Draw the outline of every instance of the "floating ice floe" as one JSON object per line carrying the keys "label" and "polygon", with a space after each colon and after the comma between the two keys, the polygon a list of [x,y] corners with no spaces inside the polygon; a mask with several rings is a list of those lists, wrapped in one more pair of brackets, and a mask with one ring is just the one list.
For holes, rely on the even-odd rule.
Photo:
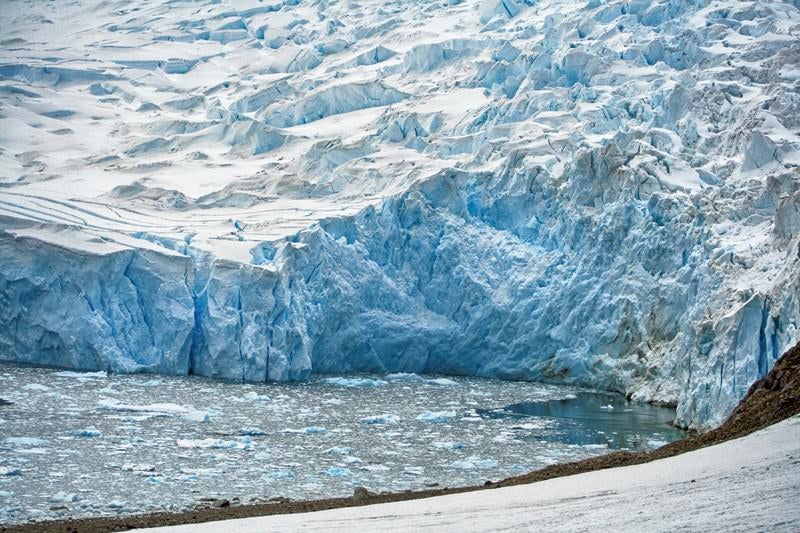
{"label": "floating ice floe", "polygon": [[150,416],[179,416],[188,421],[197,422],[202,422],[207,421],[209,415],[209,411],[202,411],[193,408],[170,403],[158,403],[146,405],[141,405],[123,404],[119,400],[106,398],[97,402],[98,409],[102,410],[122,412],[138,412],[145,413]]}
{"label": "floating ice floe", "polygon": [[496,460],[490,459],[485,459],[475,456],[470,456],[468,458],[450,463],[449,468],[465,470],[480,469],[489,469],[496,468],[500,465]]}
{"label": "floating ice floe", "polygon": [[366,378],[356,378],[334,377],[321,379],[323,382],[328,384],[346,387],[357,388],[375,387],[379,386],[386,385],[388,381]]}
{"label": "floating ice floe", "polygon": [[22,476],[23,474],[22,469],[15,467],[0,467],[0,476]]}
{"label": "floating ice floe", "polygon": [[361,471],[362,470],[373,472],[386,472],[392,470],[388,466],[381,464],[368,464],[360,467]]}
{"label": "floating ice floe", "polygon": [[10,446],[16,447],[35,446],[45,446],[48,444],[48,440],[32,437],[9,437],[5,439],[5,443]]}
{"label": "floating ice floe", "polygon": [[429,423],[443,423],[448,421],[456,417],[456,411],[440,411],[438,412],[425,412],[417,416],[416,420]]}
{"label": "floating ice floe", "polygon": [[213,438],[197,439],[176,439],[177,447],[189,449],[197,448],[202,449],[227,449],[250,450],[256,445],[249,437],[243,436],[233,440],[226,440]]}
{"label": "floating ice floe", "polygon": [[65,378],[77,378],[86,380],[97,379],[103,379],[108,377],[108,373],[104,371],[92,372],[61,371],[53,373],[54,376]]}
{"label": "floating ice floe", "polygon": [[285,469],[279,470],[273,470],[264,474],[264,476],[270,479],[276,480],[283,479],[294,479],[294,474],[291,470]]}
{"label": "floating ice floe", "polygon": [[241,436],[264,436],[268,433],[257,427],[244,427],[239,430],[238,433]]}
{"label": "floating ice floe", "polygon": [[395,383],[406,383],[425,384],[445,386],[458,386],[458,383],[450,379],[444,378],[426,378],[414,373],[394,373],[384,376],[384,380]]}
{"label": "floating ice floe", "polygon": [[217,470],[213,468],[192,468],[183,467],[179,470],[183,474],[195,476],[213,477],[219,474]]}
{"label": "floating ice floe", "polygon": [[267,402],[271,400],[270,396],[264,395],[260,395],[254,391],[250,391],[243,395],[243,399],[247,401]]}
{"label": "floating ice floe", "polygon": [[52,388],[48,386],[40,384],[34,384],[28,384],[23,387],[24,390],[33,391],[44,392],[48,392],[52,390]]}
{"label": "floating ice floe", "polygon": [[462,449],[466,447],[464,443],[460,442],[433,442],[432,445],[435,448],[440,449],[444,449],[455,450]]}
{"label": "floating ice floe", "polygon": [[352,471],[346,468],[340,467],[332,467],[327,470],[327,474],[332,477],[341,477],[352,476]]}
{"label": "floating ice floe", "polygon": [[350,447],[331,447],[324,451],[325,454],[340,455],[349,455],[353,453],[354,449]]}
{"label": "floating ice floe", "polygon": [[151,464],[143,463],[126,463],[121,466],[121,470],[125,471],[143,473],[150,473],[155,471],[155,466]]}
{"label": "floating ice floe", "polygon": [[79,501],[80,497],[75,493],[69,493],[61,491],[50,497],[50,501],[54,503],[71,503]]}
{"label": "floating ice floe", "polygon": [[91,438],[101,437],[103,435],[101,431],[97,430],[94,426],[90,426],[83,429],[77,430],[72,432],[72,435],[76,437]]}
{"label": "floating ice floe", "polygon": [[366,417],[359,419],[360,423],[371,425],[394,425],[399,424],[400,420],[401,420],[399,416],[392,414],[384,414],[380,415],[375,415]]}

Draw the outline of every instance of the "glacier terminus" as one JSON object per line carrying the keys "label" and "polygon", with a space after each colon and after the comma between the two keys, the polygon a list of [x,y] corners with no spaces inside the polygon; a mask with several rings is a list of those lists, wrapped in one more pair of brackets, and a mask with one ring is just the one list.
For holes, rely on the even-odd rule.
{"label": "glacier terminus", "polygon": [[678,425],[701,430],[719,424],[749,389],[800,336],[800,5],[797,1],[681,0],[405,0],[161,1],[44,3],[8,0],[0,12],[0,359],[95,371],[189,374],[257,382],[305,380],[318,373],[435,373],[563,383],[621,392],[637,399],[676,405]]}

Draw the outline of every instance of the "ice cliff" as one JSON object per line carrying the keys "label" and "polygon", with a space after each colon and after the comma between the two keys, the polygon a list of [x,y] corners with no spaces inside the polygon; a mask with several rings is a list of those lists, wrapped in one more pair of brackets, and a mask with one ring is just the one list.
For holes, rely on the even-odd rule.
{"label": "ice cliff", "polygon": [[639,399],[677,403],[679,424],[700,428],[716,425],[786,349],[800,339],[800,11],[797,1],[530,1],[358,2],[103,3],[84,0],[59,7],[7,2],[0,13],[4,33],[0,53],[0,359],[120,372],[190,373],[251,381],[305,379],[314,371],[436,372],[575,383],[620,391]]}

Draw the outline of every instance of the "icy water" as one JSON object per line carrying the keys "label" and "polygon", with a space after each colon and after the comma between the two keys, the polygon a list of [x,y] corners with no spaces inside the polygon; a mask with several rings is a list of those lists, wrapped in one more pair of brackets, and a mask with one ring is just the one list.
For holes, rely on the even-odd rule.
{"label": "icy water", "polygon": [[568,387],[472,378],[451,378],[410,375],[322,377],[300,384],[240,384],[190,377],[77,373],[0,364],[0,397],[12,404],[0,402],[0,524],[69,516],[91,516],[163,510],[187,510],[200,504],[201,498],[221,497],[245,504],[277,497],[303,499],[351,495],[355,486],[384,491],[479,484],[549,465],[599,455],[614,449],[650,449],[684,436],[669,425],[674,413],[669,409],[627,402],[621,397]]}

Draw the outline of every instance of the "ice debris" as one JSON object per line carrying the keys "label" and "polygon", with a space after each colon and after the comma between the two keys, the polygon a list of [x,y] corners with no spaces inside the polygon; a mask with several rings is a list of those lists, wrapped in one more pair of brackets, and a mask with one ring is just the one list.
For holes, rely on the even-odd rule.
{"label": "ice debris", "polygon": [[438,411],[436,412],[425,412],[417,416],[416,420],[424,422],[433,423],[442,423],[447,422],[456,417],[456,411]]}

